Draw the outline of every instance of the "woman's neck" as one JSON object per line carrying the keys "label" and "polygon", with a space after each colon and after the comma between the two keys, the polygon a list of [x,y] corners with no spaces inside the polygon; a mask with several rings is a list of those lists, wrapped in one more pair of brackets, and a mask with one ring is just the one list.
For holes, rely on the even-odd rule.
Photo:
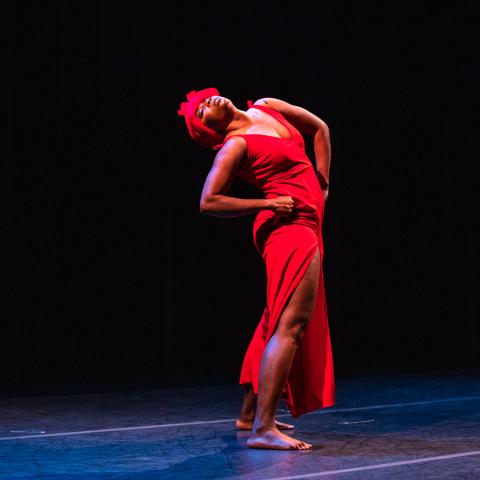
{"label": "woman's neck", "polygon": [[246,130],[251,126],[256,123],[259,118],[256,112],[252,109],[245,111],[239,110],[237,109],[232,120],[227,127],[226,131],[226,135],[238,130]]}

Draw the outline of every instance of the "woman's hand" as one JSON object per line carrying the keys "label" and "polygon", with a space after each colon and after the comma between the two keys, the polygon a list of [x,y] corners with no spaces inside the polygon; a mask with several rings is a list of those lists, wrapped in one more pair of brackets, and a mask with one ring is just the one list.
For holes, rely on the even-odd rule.
{"label": "woman's hand", "polygon": [[294,204],[294,199],[290,196],[278,196],[278,197],[271,199],[271,203],[270,208],[274,211],[281,216],[287,216],[291,214],[293,210]]}

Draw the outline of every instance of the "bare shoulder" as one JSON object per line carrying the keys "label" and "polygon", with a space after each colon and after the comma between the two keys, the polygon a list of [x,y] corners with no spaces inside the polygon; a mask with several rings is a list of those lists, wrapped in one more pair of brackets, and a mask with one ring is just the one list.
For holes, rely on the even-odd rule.
{"label": "bare shoulder", "polygon": [[240,136],[232,136],[226,140],[224,144],[217,153],[215,157],[214,164],[215,166],[220,167],[235,168],[239,166],[247,151],[247,147],[245,139]]}
{"label": "bare shoulder", "polygon": [[283,116],[303,133],[309,134],[313,134],[320,128],[324,129],[328,128],[325,122],[319,117],[305,108],[285,101],[277,98],[266,97],[258,100],[253,105],[262,105],[280,112]]}
{"label": "bare shoulder", "polygon": [[226,139],[222,147],[218,153],[222,152],[225,153],[229,152],[234,153],[239,153],[237,152],[243,153],[246,149],[246,141],[242,136],[238,135],[233,135],[227,138]]}
{"label": "bare shoulder", "polygon": [[264,97],[254,102],[254,105],[261,105],[281,112],[287,110],[288,108],[293,106],[293,105],[287,102],[280,99],[269,97]]}
{"label": "bare shoulder", "polygon": [[314,115],[306,109],[295,104],[276,98],[269,97],[265,97],[258,100],[253,104],[258,105],[262,105],[272,109],[276,110],[286,117],[288,118],[307,114]]}

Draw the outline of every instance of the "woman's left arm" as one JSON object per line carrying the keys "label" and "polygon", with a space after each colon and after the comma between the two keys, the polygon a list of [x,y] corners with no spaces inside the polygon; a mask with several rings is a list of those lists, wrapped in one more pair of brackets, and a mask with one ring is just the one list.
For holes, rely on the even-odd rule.
{"label": "woman's left arm", "polygon": [[278,111],[294,126],[303,134],[309,135],[313,135],[313,141],[317,175],[325,201],[328,197],[329,185],[329,177],[331,158],[331,148],[329,127],[323,120],[309,111],[303,108],[275,98],[263,98],[256,101],[255,104],[264,105]]}

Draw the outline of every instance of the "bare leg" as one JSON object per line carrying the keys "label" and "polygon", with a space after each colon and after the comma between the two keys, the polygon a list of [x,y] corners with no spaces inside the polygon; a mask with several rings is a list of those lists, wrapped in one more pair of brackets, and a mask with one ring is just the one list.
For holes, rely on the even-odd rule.
{"label": "bare leg", "polygon": [[309,266],[279,320],[276,331],[269,341],[263,354],[259,377],[259,388],[256,413],[251,437],[247,440],[247,445],[252,448],[281,449],[310,449],[311,445],[288,436],[279,431],[275,424],[275,413],[297,348],[307,324],[312,315],[318,289],[320,270],[320,258],[318,249]]}
{"label": "bare leg", "polygon": [[[257,401],[257,396],[254,392],[253,388],[251,384],[247,384],[244,388],[245,392],[245,396],[239,418],[235,422],[237,429],[242,430],[252,430],[254,418],[255,418]],[[293,425],[281,422],[275,420],[276,427],[280,430],[285,430],[292,429],[295,427]]]}
{"label": "bare leg", "polygon": [[244,430],[251,430],[256,411],[256,407],[257,399],[251,384],[249,384],[244,387],[245,395],[241,410],[239,417],[236,421],[236,425],[237,429]]}

